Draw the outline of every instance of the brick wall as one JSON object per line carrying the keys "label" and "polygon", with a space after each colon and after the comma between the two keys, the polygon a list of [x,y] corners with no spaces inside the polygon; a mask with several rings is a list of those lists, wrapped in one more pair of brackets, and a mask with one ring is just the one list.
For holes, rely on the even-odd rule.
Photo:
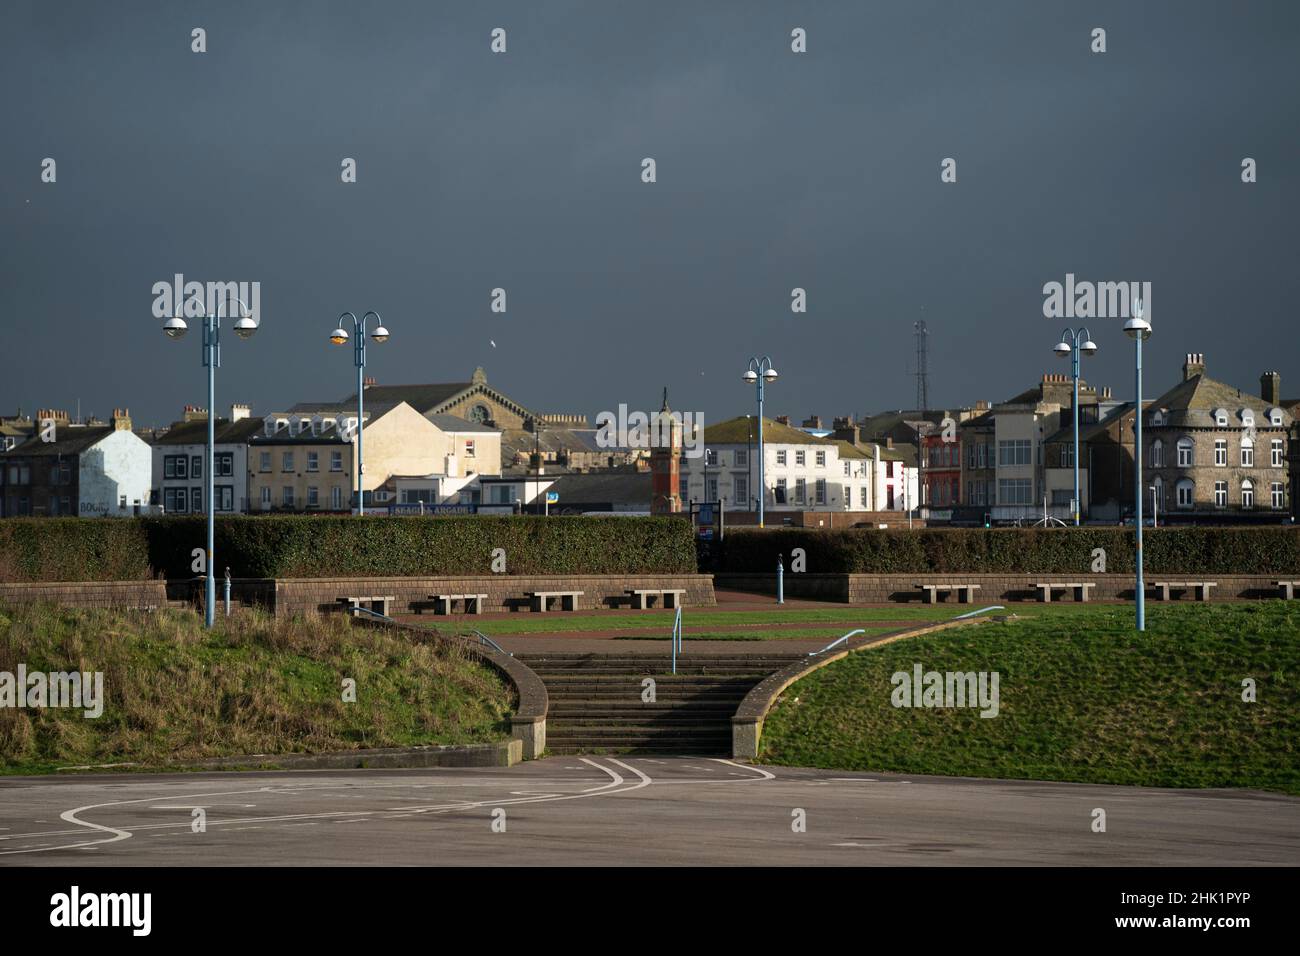
{"label": "brick wall", "polygon": [[711,606],[715,604],[712,577],[707,575],[552,576],[479,576],[280,579],[275,582],[275,606],[277,615],[337,610],[339,596],[393,596],[396,600],[390,607],[390,614],[436,613],[430,594],[486,594],[483,611],[527,611],[530,606],[529,591],[579,590],[584,592],[576,606],[581,609],[628,607],[630,599],[625,590],[635,588],[683,588],[683,606]]}
{"label": "brick wall", "polygon": [[185,606],[185,602],[169,598],[167,584],[162,581],[109,581],[97,582],[0,583],[0,602],[14,605],[47,602],[73,607],[150,607]]}
{"label": "brick wall", "polygon": [[[977,603],[1039,600],[1038,582],[1089,582],[1095,585],[1090,592],[1090,600],[1134,600],[1134,580],[1131,574],[1027,575],[1023,574],[812,574],[787,572],[784,576],[784,592],[787,597],[854,603],[884,603],[922,600],[922,594],[915,586],[920,583],[968,583],[981,585],[976,597]],[[1287,576],[1300,580],[1300,575],[1236,575],[1179,573],[1175,574],[1147,574],[1148,600],[1152,599],[1151,585],[1161,581],[1216,581],[1217,585],[1211,592],[1211,600],[1275,598],[1279,592],[1273,582]],[[775,595],[775,573],[717,574],[715,584],[720,587]],[[1053,601],[1073,600],[1073,592],[1056,592]],[[949,594],[945,600],[956,603],[956,595]],[[1190,590],[1182,595],[1185,600],[1194,597]]]}

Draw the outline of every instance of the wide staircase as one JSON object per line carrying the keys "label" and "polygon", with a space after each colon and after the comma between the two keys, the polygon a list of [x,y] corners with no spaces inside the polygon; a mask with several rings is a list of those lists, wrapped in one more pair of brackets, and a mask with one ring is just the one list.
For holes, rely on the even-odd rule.
{"label": "wide staircase", "polygon": [[[761,680],[800,657],[794,654],[764,654],[702,655],[679,658],[675,675],[665,655],[551,654],[524,654],[515,655],[541,677],[548,691],[547,750],[557,754],[613,752],[633,753],[730,755],[732,746],[731,719],[744,696]],[[653,701],[647,701],[646,677],[654,680]]]}

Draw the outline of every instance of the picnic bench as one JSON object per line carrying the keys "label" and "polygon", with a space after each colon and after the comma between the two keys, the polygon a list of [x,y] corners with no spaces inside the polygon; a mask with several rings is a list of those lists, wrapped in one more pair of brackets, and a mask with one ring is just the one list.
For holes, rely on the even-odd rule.
{"label": "picnic bench", "polygon": [[438,602],[443,602],[444,613],[450,615],[453,610],[454,602],[459,601],[463,602],[465,614],[481,614],[483,602],[488,594],[483,594],[432,594],[428,597],[434,601],[436,610]]}
{"label": "picnic bench", "polygon": [[534,591],[528,593],[532,599],[535,609],[539,612],[546,612],[548,599],[554,598],[558,600],[560,605],[560,610],[565,610],[565,601],[569,602],[567,610],[577,610],[577,598],[586,592],[580,591]]}
{"label": "picnic bench", "polygon": [[1081,602],[1088,602],[1090,588],[1095,587],[1095,582],[1038,582],[1035,586],[1039,591],[1039,602],[1051,603],[1053,590],[1066,590],[1073,589],[1075,593],[1075,600]]}
{"label": "picnic bench", "polygon": [[370,604],[368,609],[389,617],[389,603],[396,600],[396,596],[387,596],[340,596],[336,598],[337,602],[346,606],[347,611],[351,612],[365,604]]}
{"label": "picnic bench", "polygon": [[682,595],[686,594],[686,589],[658,588],[646,588],[644,589],[626,589],[626,593],[635,596],[638,609],[646,610],[648,606],[647,601],[650,595],[659,595],[662,608],[676,608],[682,603]]}
{"label": "picnic bench", "polygon": [[1279,588],[1279,595],[1282,599],[1289,600],[1294,599],[1294,590],[1296,586],[1300,586],[1300,580],[1278,580],[1273,583]]}
{"label": "picnic bench", "polygon": [[974,592],[982,587],[978,584],[944,583],[915,583],[914,587],[924,592],[926,604],[936,604],[938,600],[938,593],[956,592],[960,603],[972,603],[975,597]]}
{"label": "picnic bench", "polygon": [[1159,601],[1170,601],[1170,590],[1193,590],[1197,595],[1197,599],[1207,603],[1210,599],[1210,589],[1217,586],[1217,582],[1209,581],[1164,581],[1162,582],[1153,582],[1152,586],[1157,590]]}

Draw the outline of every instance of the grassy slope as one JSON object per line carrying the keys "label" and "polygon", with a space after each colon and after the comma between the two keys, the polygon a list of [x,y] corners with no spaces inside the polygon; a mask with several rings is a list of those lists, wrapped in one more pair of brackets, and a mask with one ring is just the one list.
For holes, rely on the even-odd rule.
{"label": "grassy slope", "polygon": [[[831,768],[1174,787],[1258,787],[1300,793],[1300,608],[1283,601],[1253,604],[1151,607],[1145,635],[1133,630],[1131,607],[1095,608],[1075,617],[1053,614],[959,629],[860,652],[821,669],[788,688],[765,723],[761,759],[770,763]],[[1001,707],[997,718],[980,718],[976,710],[896,708],[891,705],[891,675],[920,662],[927,671],[999,671]],[[1257,681],[1258,703],[1243,703],[1241,681],[1249,676]]]}
{"label": "grassy slope", "polygon": [[[292,622],[254,614],[221,620],[210,634],[193,612],[164,611],[153,614],[46,607],[0,610],[0,671],[15,672],[20,661],[31,671],[104,671],[105,710],[98,719],[85,719],[79,709],[0,709],[0,773],[34,772],[68,765],[129,761],[147,763],[255,753],[316,752],[366,747],[482,742],[507,738],[513,691],[493,671],[446,644],[419,644],[375,629],[355,627],[343,616]],[[342,702],[341,682],[346,676],[356,680],[356,703]]]}

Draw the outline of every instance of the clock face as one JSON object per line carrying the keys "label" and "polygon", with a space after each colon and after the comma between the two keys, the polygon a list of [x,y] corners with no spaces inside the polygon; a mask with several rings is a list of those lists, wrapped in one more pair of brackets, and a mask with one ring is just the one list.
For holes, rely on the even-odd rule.
{"label": "clock face", "polygon": [[470,411],[469,420],[475,423],[482,424],[489,420],[489,412],[486,406],[480,404],[472,407]]}

